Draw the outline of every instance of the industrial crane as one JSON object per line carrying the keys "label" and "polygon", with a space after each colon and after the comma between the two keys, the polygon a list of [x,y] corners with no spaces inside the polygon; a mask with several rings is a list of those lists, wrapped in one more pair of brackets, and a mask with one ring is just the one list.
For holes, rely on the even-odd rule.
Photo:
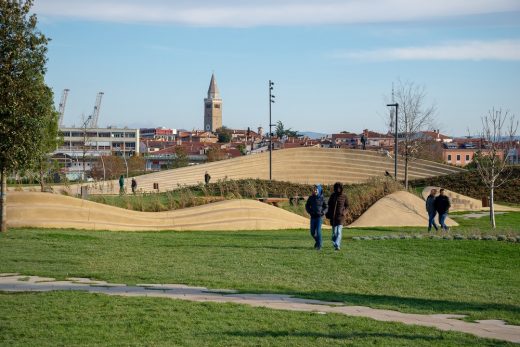
{"label": "industrial crane", "polygon": [[63,121],[65,108],[67,97],[70,90],[68,89],[64,89],[63,91],[59,105],[58,114],[59,112],[59,126],[61,126],[63,125]]}
{"label": "industrial crane", "polygon": [[102,92],[100,92],[97,94],[96,101],[92,115],[91,114],[90,128],[96,128],[98,127],[98,123],[100,108],[102,96],[105,94]]}

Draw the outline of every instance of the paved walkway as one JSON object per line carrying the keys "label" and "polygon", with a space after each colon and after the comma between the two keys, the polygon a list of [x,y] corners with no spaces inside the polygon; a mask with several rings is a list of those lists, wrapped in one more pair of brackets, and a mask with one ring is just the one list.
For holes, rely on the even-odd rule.
{"label": "paved walkway", "polygon": [[281,310],[298,311],[305,311],[321,313],[335,313],[370,318],[380,321],[398,322],[410,325],[417,325],[431,327],[446,331],[457,331],[471,334],[481,337],[520,343],[520,326],[506,325],[503,321],[495,320],[483,320],[475,322],[465,322],[459,319],[464,315],[444,314],[422,315],[358,306],[348,306],[338,303],[296,298],[287,295],[269,294],[241,294],[232,290],[220,289],[208,289],[204,287],[194,287],[176,284],[140,284],[133,286],[96,281],[85,278],[69,278],[65,281],[57,281],[52,278],[46,278],[35,276],[23,276],[16,274],[0,274],[0,291],[14,292],[35,291],[74,290],[111,295],[159,297],[201,302],[233,303]]}

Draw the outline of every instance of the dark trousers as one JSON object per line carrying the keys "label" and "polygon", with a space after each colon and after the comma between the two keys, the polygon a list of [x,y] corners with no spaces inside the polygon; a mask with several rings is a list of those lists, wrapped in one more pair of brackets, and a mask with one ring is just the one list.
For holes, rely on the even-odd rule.
{"label": "dark trousers", "polygon": [[311,217],[310,222],[310,233],[313,238],[314,238],[315,242],[315,243],[314,247],[317,249],[321,249],[322,245],[322,233],[321,229],[322,223],[322,218],[320,217],[314,218],[316,217]]}

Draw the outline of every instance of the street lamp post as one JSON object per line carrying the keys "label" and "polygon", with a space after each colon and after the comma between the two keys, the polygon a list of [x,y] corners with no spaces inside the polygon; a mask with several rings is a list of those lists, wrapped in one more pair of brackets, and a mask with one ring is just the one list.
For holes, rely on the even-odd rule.
{"label": "street lamp post", "polygon": [[269,81],[269,179],[271,182],[272,178],[272,126],[273,126],[271,118],[271,113],[272,105],[275,101],[274,102],[275,95],[272,94],[272,92],[274,84],[275,83],[270,80]]}
{"label": "street lamp post", "polygon": [[399,105],[398,103],[394,103],[392,104],[387,104],[388,107],[395,107],[395,126],[394,147],[394,178],[397,182],[397,165],[398,145],[398,109]]}
{"label": "street lamp post", "polygon": [[87,119],[84,122],[82,126],[83,132],[83,152],[82,163],[83,165],[82,180],[85,179],[86,173],[85,165],[86,160],[87,146],[87,130],[88,124],[92,117],[90,114]]}
{"label": "street lamp post", "polygon": [[126,177],[128,180],[129,174],[128,167],[126,158],[124,152],[119,148],[121,147],[117,147],[118,150],[121,154],[124,160],[126,169]]}

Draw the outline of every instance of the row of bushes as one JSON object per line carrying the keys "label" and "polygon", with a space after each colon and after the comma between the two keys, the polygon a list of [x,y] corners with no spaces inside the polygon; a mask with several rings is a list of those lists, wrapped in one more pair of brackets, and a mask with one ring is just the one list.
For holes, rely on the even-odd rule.
{"label": "row of bushes", "polygon": [[[410,181],[410,184],[414,187],[435,186],[439,186],[480,200],[481,198],[489,195],[489,191],[482,181],[478,172],[474,170],[445,176],[440,176],[417,180]],[[495,190],[495,201],[520,204],[520,167],[512,167],[510,172],[508,173],[509,177],[508,182]]]}
{"label": "row of bushes", "polygon": [[[271,197],[308,197],[312,191],[312,185],[273,181],[249,179],[251,180],[221,180],[207,186],[201,185],[189,187],[185,186],[165,193],[141,193],[134,195],[112,196],[94,195],[89,198],[93,201],[138,211],[158,212],[196,206],[225,199]],[[346,222],[350,223],[356,219],[378,200],[385,196],[403,188],[400,184],[390,179],[382,178],[372,178],[366,184],[350,185],[345,185],[344,190],[349,200],[350,206],[347,213]],[[291,211],[306,216],[302,202],[297,206],[286,204],[281,206]],[[324,185],[324,194],[327,199],[332,192],[332,185]]]}
{"label": "row of bushes", "polygon": [[[256,179],[246,179],[242,180],[220,180],[214,183],[192,187],[197,192],[206,196],[220,196],[227,199],[236,198],[284,197],[286,198],[299,197],[306,197],[312,194],[313,185],[307,184],[301,184],[279,181],[272,181]],[[344,186],[344,191],[349,200],[350,206],[347,212],[346,219],[346,223],[350,223],[358,218],[371,206],[380,199],[387,195],[399,190],[403,190],[403,186],[399,183],[387,178],[371,178],[365,184],[347,185]],[[325,198],[328,198],[333,190],[333,185],[323,185]],[[306,216],[304,209],[285,206],[292,211]],[[180,188],[181,191],[187,188]]]}

